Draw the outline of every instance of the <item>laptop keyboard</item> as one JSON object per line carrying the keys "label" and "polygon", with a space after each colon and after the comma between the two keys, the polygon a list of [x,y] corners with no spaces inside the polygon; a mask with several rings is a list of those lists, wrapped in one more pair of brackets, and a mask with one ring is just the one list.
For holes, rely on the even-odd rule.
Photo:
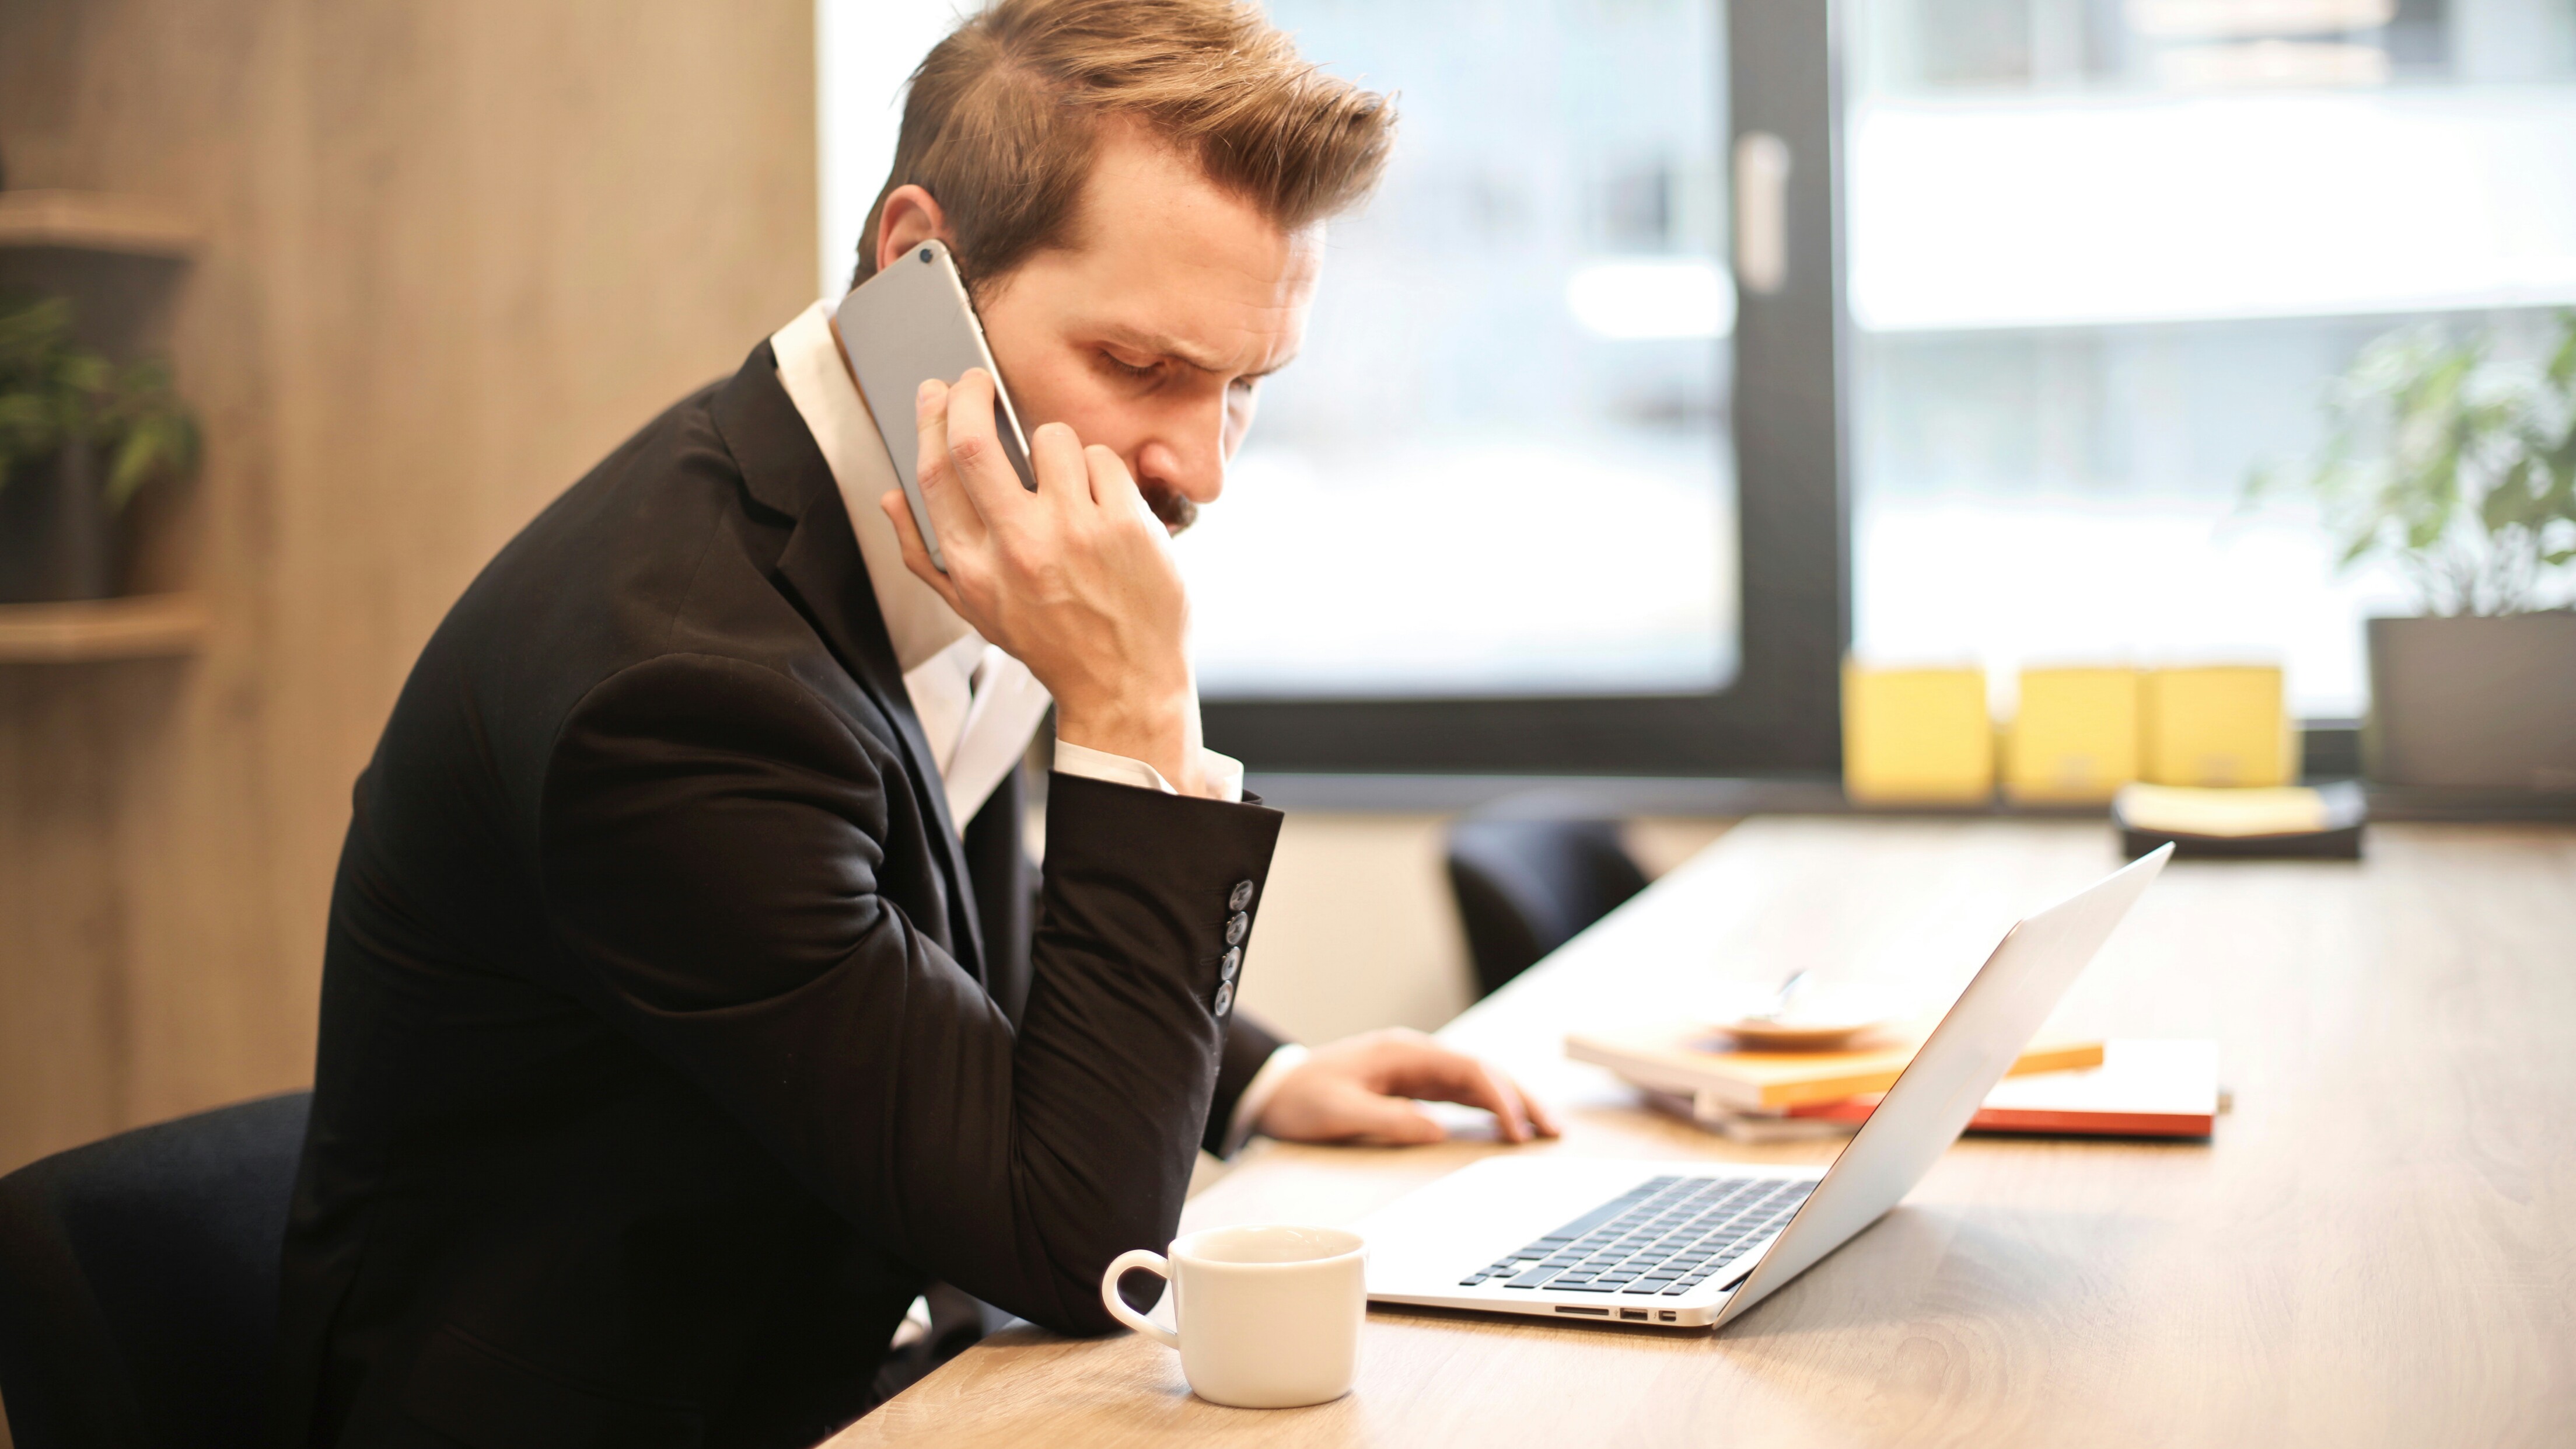
{"label": "laptop keyboard", "polygon": [[1497,1283],[1506,1288],[1644,1296],[1680,1296],[1727,1269],[1749,1248],[1780,1230],[1816,1186],[1813,1180],[1660,1176],[1647,1181],[1461,1280],[1461,1287]]}

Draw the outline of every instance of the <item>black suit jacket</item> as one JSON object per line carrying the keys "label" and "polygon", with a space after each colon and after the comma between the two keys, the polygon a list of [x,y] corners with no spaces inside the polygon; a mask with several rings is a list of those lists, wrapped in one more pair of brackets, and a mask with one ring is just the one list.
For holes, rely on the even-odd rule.
{"label": "black suit jacket", "polygon": [[1273,1038],[1213,1011],[1234,896],[1261,892],[1280,818],[1269,810],[1055,776],[1034,931],[1014,778],[962,833],[950,819],[838,492],[764,345],[734,378],[684,400],[629,441],[514,539],[465,593],[423,652],[358,788],[329,918],[316,1094],[286,1247],[279,1401],[282,1445],[807,1445],[866,1409],[870,1376],[908,1302],[933,1279],[1065,1332],[1108,1329],[1097,1282],[1111,1256],[1172,1235],[1198,1146],[1212,1144]]}

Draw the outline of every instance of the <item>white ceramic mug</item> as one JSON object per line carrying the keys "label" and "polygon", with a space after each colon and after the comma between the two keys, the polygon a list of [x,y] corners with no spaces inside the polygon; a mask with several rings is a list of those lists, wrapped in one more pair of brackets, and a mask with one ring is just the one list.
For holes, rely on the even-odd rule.
{"label": "white ceramic mug", "polygon": [[[1243,1408],[1280,1408],[1324,1403],[1348,1392],[1354,1380],[1359,1339],[1366,1310],[1365,1241],[1350,1231],[1300,1226],[1237,1226],[1191,1233],[1172,1242],[1169,1257],[1143,1250],[1125,1252],[1110,1264],[1103,1278],[1102,1301],[1120,1322],[1179,1351],[1186,1381],[1197,1395],[1214,1403]],[[1171,1283],[1177,1334],[1130,1309],[1117,1290],[1122,1275],[1136,1268],[1154,1273]]]}

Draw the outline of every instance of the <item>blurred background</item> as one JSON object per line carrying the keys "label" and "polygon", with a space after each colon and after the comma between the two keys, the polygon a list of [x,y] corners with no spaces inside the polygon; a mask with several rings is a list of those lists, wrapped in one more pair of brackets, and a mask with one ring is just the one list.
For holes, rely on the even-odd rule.
{"label": "blurred background", "polygon": [[[1451,890],[1449,828],[1460,814],[1603,818],[1650,877],[1754,809],[1842,808],[1845,663],[1979,670],[1978,724],[2011,716],[2025,666],[2258,664],[2274,670],[2296,778],[2356,774],[2372,689],[2364,619],[2422,609],[2401,555],[2350,548],[2327,491],[2249,485],[2332,453],[2335,391],[2387,336],[2476,343],[2502,386],[2539,387],[2576,291],[2576,0],[1883,0],[1731,7],[1707,0],[1275,0],[1269,10],[1329,70],[1400,94],[1404,132],[1384,194],[1334,231],[1306,356],[1276,383],[1222,502],[1185,541],[1211,735],[1291,814],[1244,999],[1301,1036],[1446,1021],[1481,989]],[[618,440],[848,278],[861,219],[884,179],[904,76],[951,20],[948,1],[388,0],[0,0],[0,284],[30,338],[29,299],[68,300],[46,367],[96,358],[125,424],[94,470],[132,485],[103,525],[105,584],[0,605],[0,1170],[110,1131],[307,1079],[323,917],[349,790],[419,645],[486,557]],[[74,466],[29,444],[0,496],[0,534],[46,479]],[[2545,573],[2526,604],[2564,603],[2562,574]]]}

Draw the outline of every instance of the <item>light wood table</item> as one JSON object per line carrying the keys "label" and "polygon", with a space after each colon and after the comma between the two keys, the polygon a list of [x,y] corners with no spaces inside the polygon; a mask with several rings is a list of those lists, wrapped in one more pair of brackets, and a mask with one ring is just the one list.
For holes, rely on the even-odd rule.
{"label": "light wood table", "polygon": [[[2503,1445],[2576,1444],[2576,832],[2533,827],[2376,826],[2365,863],[2180,863],[2169,869],[2071,993],[2055,1024],[2118,1036],[2214,1036],[2234,1106],[2208,1145],[1970,1138],[1954,1146],[1904,1204],[1725,1332],[1622,1331],[1428,1312],[1372,1311],[1355,1393],[1320,1408],[1264,1412],[1213,1407],[1188,1395],[1173,1353],[1132,1336],[1081,1342],[1018,1329],[980,1345],[837,1437],[833,1449],[913,1441],[946,1445]],[[1744,1148],[1648,1112],[1609,1076],[1562,1060],[1565,1031],[1668,1010],[1716,980],[1774,981],[1799,964],[1831,976],[1955,986],[2014,918],[2076,889],[2117,864],[2106,827],[2056,822],[1775,819],[1751,821],[1442,1033],[1446,1040],[1496,1058],[1569,1111],[1561,1153],[1822,1161],[1834,1146]],[[1344,1222],[1499,1146],[1457,1141],[1408,1151],[1260,1145],[1188,1208],[1185,1228],[1252,1220]]]}

